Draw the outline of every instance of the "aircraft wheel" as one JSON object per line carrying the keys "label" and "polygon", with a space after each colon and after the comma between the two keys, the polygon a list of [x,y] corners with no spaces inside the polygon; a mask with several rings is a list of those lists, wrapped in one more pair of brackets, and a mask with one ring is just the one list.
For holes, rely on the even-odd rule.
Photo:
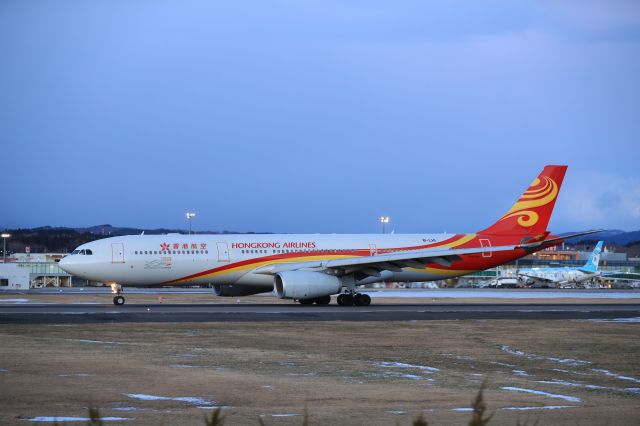
{"label": "aircraft wheel", "polygon": [[114,306],[115,305],[124,305],[125,301],[125,298],[122,296],[115,296],[113,299]]}
{"label": "aircraft wheel", "polygon": [[319,297],[315,299],[315,303],[319,305],[327,305],[331,303],[331,297],[330,295],[326,295],[328,296]]}
{"label": "aircraft wheel", "polygon": [[340,294],[337,299],[339,305],[344,306],[352,306],[354,303],[354,299],[352,295],[347,293],[343,294]]}
{"label": "aircraft wheel", "polygon": [[303,305],[310,305],[314,303],[314,299],[299,299],[299,303]]}
{"label": "aircraft wheel", "polygon": [[354,302],[356,306],[369,306],[371,302],[371,297],[367,294],[357,293],[354,298]]}

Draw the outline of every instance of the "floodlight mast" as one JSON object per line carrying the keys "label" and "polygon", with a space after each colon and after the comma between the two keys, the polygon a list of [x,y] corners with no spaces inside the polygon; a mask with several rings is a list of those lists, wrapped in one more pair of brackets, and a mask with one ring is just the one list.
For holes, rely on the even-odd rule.
{"label": "floodlight mast", "polygon": [[187,218],[189,223],[189,236],[192,232],[192,219],[197,215],[193,212],[187,212],[186,215]]}

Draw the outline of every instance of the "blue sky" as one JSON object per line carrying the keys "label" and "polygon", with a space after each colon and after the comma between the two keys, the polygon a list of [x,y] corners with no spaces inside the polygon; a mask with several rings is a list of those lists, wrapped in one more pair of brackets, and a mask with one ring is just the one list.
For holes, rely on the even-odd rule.
{"label": "blue sky", "polygon": [[414,1],[55,1],[6,0],[0,3],[0,138],[4,180],[0,227],[115,225],[145,227],[186,227],[185,211],[195,210],[194,229],[289,232],[380,232],[379,215],[389,215],[395,232],[470,232],[486,227],[506,211],[546,163],[570,165],[550,226],[555,232],[597,227],[640,230],[640,3],[636,1],[446,1],[436,2]]}

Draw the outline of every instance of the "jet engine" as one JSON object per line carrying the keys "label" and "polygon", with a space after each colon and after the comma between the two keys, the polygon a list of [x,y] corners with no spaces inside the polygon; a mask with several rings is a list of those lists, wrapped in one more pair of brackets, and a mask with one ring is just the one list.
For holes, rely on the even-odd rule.
{"label": "jet engine", "polygon": [[213,287],[214,291],[217,296],[228,297],[245,296],[269,292],[273,290],[267,287],[257,286],[251,286],[228,284],[215,284]]}
{"label": "jet engine", "polygon": [[319,272],[307,271],[286,271],[275,274],[274,285],[278,298],[285,299],[310,299],[339,293],[343,285],[339,278]]}

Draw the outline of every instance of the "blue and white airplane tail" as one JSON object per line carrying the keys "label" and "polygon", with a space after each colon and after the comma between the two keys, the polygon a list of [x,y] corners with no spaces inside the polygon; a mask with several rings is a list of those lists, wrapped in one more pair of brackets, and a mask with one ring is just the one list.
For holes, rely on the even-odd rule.
{"label": "blue and white airplane tail", "polygon": [[591,273],[595,273],[598,271],[598,267],[603,244],[603,241],[599,241],[594,249],[594,250],[585,264],[580,270],[584,272]]}

